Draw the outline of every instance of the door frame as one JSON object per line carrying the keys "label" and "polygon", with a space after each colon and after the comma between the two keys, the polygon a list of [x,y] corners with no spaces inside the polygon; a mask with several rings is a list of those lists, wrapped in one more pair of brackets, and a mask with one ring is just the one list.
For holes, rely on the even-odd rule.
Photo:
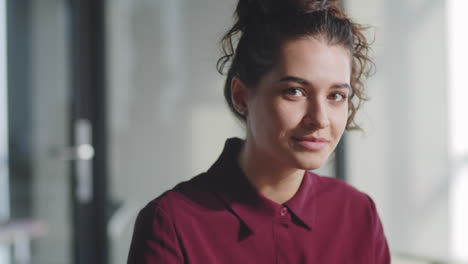
{"label": "door frame", "polygon": [[74,264],[103,263],[109,263],[109,246],[107,231],[107,225],[109,213],[108,198],[107,139],[106,108],[105,31],[105,0],[69,0],[70,12],[71,78],[72,98],[70,132],[71,145],[77,147],[84,142],[78,142],[80,137],[77,125],[84,121],[89,124],[91,137],[90,145],[93,149],[94,154],[91,160],[91,198],[88,202],[77,199],[80,186],[79,179],[79,160],[75,160],[71,167],[73,204],[74,224]]}

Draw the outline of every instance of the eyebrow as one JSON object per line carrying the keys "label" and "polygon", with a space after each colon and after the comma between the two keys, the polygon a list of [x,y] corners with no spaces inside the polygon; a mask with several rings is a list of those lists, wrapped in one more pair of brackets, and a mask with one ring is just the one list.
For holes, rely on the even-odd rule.
{"label": "eyebrow", "polygon": [[[294,82],[307,86],[311,86],[311,83],[308,81],[304,79],[298,77],[292,76],[286,76],[282,78],[277,82]],[[350,85],[347,83],[336,83],[332,85],[331,88],[350,89]]]}

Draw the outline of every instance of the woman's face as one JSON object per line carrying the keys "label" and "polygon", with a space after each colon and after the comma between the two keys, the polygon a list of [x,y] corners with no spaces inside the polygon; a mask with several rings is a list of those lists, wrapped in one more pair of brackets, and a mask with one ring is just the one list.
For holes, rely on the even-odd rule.
{"label": "woman's face", "polygon": [[318,38],[308,37],[284,42],[280,50],[278,62],[273,69],[262,78],[254,91],[248,93],[245,101],[247,125],[247,143],[254,147],[256,154],[261,154],[267,160],[293,168],[304,169],[316,169],[323,165],[338,143],[345,129],[348,115],[348,97],[351,91],[350,86],[350,72],[351,68],[349,52],[342,46],[337,45],[329,46],[325,41]]}

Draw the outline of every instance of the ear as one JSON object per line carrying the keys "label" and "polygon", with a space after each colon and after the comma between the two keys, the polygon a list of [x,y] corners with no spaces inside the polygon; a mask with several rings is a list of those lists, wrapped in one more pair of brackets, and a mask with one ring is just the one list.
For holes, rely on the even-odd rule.
{"label": "ear", "polygon": [[238,77],[234,77],[231,81],[231,99],[234,107],[238,113],[242,115],[247,116],[248,112],[247,101],[248,93],[248,89],[245,85]]}

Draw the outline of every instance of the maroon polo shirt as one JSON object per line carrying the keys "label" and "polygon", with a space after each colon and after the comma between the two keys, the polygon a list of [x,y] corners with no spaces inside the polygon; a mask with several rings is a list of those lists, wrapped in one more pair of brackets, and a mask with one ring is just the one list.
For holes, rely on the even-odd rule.
{"label": "maroon polo shirt", "polygon": [[310,172],[306,172],[299,190],[292,199],[281,205],[268,199],[256,191],[245,178],[238,164],[237,158],[243,142],[239,139],[229,139],[220,157],[208,171],[178,185],[154,200],[141,210],[137,218],[128,259],[129,264],[170,263],[209,264],[213,263],[230,264],[259,264],[288,263],[292,264],[311,263],[326,264],[330,263],[383,264],[390,263],[389,251],[383,229],[373,202],[368,196],[345,183],[332,178],[322,177]]}

